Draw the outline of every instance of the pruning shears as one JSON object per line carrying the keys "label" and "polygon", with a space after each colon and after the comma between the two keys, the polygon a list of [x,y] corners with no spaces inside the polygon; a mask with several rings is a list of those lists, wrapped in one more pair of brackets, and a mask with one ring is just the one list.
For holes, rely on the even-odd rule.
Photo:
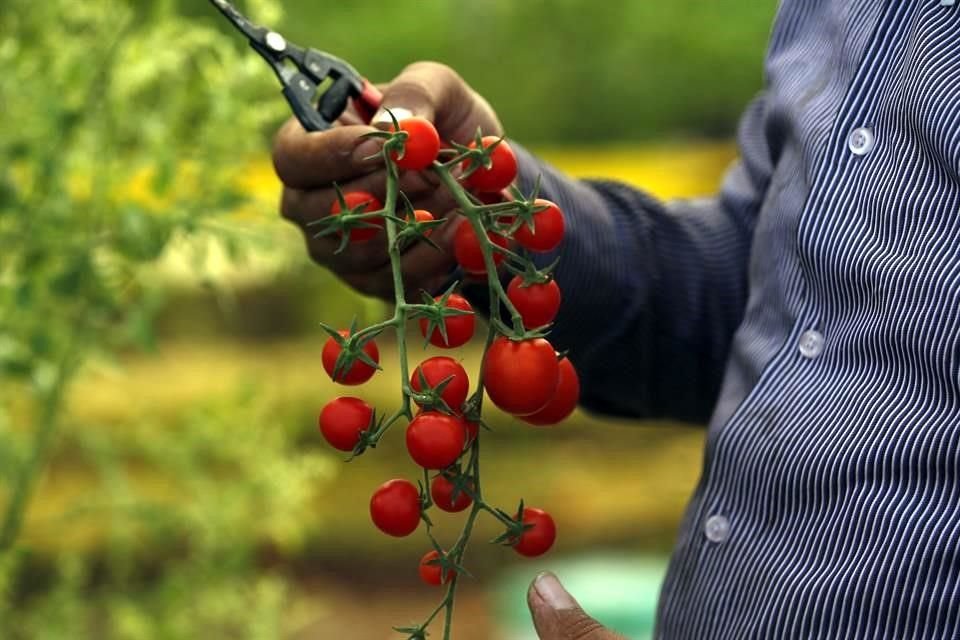
{"label": "pruning shears", "polygon": [[[322,131],[330,128],[346,109],[350,100],[364,121],[369,122],[381,105],[382,94],[349,64],[343,60],[323,51],[300,47],[288,41],[277,32],[250,22],[227,0],[210,0],[225,17],[248,38],[250,46],[269,63],[283,86],[282,93],[290,105],[294,114],[307,131]],[[318,91],[328,80],[332,80],[322,93]]]}

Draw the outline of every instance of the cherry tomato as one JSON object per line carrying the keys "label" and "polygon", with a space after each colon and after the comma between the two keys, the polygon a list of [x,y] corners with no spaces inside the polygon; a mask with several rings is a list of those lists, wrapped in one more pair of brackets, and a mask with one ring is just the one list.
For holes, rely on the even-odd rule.
{"label": "cherry tomato", "polygon": [[386,534],[396,537],[404,537],[414,532],[418,526],[420,521],[421,505],[419,491],[411,482],[403,479],[393,479],[380,486],[373,494],[370,504],[370,514],[375,525]]}
{"label": "cherry tomato", "polygon": [[409,425],[406,432],[406,441],[408,452],[417,464],[427,469],[443,469],[453,464],[461,454],[464,448],[466,436],[466,427],[460,418],[432,411],[419,413]]}
{"label": "cherry tomato", "polygon": [[552,323],[557,314],[561,303],[561,295],[559,287],[555,281],[551,280],[543,284],[538,283],[524,286],[523,277],[517,276],[511,280],[507,290],[508,297],[522,317],[524,325],[528,328],[540,327]]}
{"label": "cherry tomato", "polygon": [[353,451],[360,439],[360,434],[369,428],[373,415],[373,409],[362,400],[354,397],[340,397],[331,401],[323,408],[319,417],[319,427],[324,438],[335,448],[342,451]]}
{"label": "cherry tomato", "polygon": [[[456,231],[454,238],[454,256],[465,272],[476,275],[486,274],[486,267],[480,243],[471,225],[467,222],[462,222]],[[491,242],[505,249],[509,244],[505,238],[488,231],[487,235]],[[499,265],[506,258],[502,252],[494,251],[493,256],[494,264]]]}
{"label": "cherry tomato", "polygon": [[539,199],[535,201],[537,205],[544,205],[548,208],[533,214],[533,222],[534,226],[532,230],[527,224],[522,224],[513,236],[518,244],[532,251],[539,252],[547,252],[551,251],[559,246],[564,235],[565,225],[563,214],[557,205],[547,200]]}
{"label": "cherry tomato", "polygon": [[[420,209],[416,209],[418,210],[414,210],[414,217],[416,222],[429,222],[435,220],[433,214],[428,211]],[[424,237],[428,237],[432,234],[432,229],[429,229],[424,232]]]}
{"label": "cherry tomato", "polygon": [[[455,348],[466,344],[473,336],[475,329],[475,316],[472,312],[472,307],[464,297],[458,294],[450,294],[444,306],[451,308],[471,312],[471,314],[446,317],[444,321],[447,337],[445,341],[439,327],[434,329],[429,338],[430,343],[441,348]],[[420,318],[420,332],[426,339],[429,326],[429,321],[425,318]],[[439,301],[440,297],[434,299]]]}
{"label": "cherry tomato", "polygon": [[487,352],[484,364],[486,390],[491,400],[502,410],[517,416],[530,415],[540,410],[552,399],[559,383],[559,367],[553,347],[545,339],[539,338],[514,341],[502,336],[494,340]]}
{"label": "cherry tomato", "polygon": [[[501,141],[490,154],[491,164],[489,169],[479,168],[468,176],[465,181],[466,185],[473,190],[479,192],[498,192],[510,185],[517,176],[518,166],[516,156],[506,141]],[[484,150],[501,139],[495,136],[484,136],[482,142]],[[465,171],[470,167],[470,160],[464,160],[462,166]],[[472,142],[469,146],[476,149],[476,143]]]}
{"label": "cherry tomato", "polygon": [[443,572],[443,568],[437,564],[428,564],[433,560],[439,558],[440,554],[435,550],[431,550],[422,557],[419,567],[419,575],[424,582],[430,585],[437,586],[448,583],[452,580],[456,571],[452,570],[447,570],[445,578],[442,576]]}
{"label": "cherry tomato", "polygon": [[544,426],[557,424],[567,418],[575,409],[579,401],[580,387],[578,375],[573,365],[567,357],[559,361],[559,382],[555,394],[545,407],[533,414],[519,418],[532,425]]}
{"label": "cherry tomato", "polygon": [[[454,483],[444,475],[442,474],[435,477],[431,484],[431,496],[434,503],[441,510],[452,513],[460,512],[464,510],[472,504],[472,498],[464,491],[460,491],[455,499],[453,497]],[[472,482],[469,486],[472,488]]]}
{"label": "cherry tomato", "polygon": [[[370,193],[364,191],[344,192],[344,200],[347,206],[351,210],[366,203],[361,212],[370,212],[377,211],[383,208],[382,202]],[[350,241],[358,243],[368,241],[373,238],[379,233],[379,229],[373,228],[359,227],[350,230]],[[335,199],[330,209],[331,215],[339,215],[342,211],[339,199]],[[382,218],[374,218],[368,222],[381,226],[386,224]]]}
{"label": "cherry tomato", "polygon": [[524,524],[533,525],[533,527],[524,531],[513,546],[516,552],[524,556],[531,557],[539,556],[547,552],[555,542],[556,536],[556,526],[552,517],[546,512],[540,509],[527,507],[523,511],[522,520]]}
{"label": "cherry tomato", "polygon": [[391,157],[399,169],[420,171],[431,165],[436,159],[441,147],[440,139],[437,130],[431,122],[421,117],[412,117],[399,121],[400,129],[407,132],[408,136],[405,145],[403,157],[399,158],[397,153],[393,152]]}
{"label": "cherry tomato", "polygon": [[440,356],[427,359],[415,369],[411,377],[410,384],[414,391],[418,392],[422,390],[420,379],[420,371],[430,388],[434,388],[446,379],[451,378],[442,392],[441,396],[452,411],[459,411],[466,400],[469,390],[469,381],[467,373],[461,364],[452,358],[444,356]]}
{"label": "cherry tomato", "polygon": [[[334,379],[335,364],[343,349],[331,336],[324,345],[322,353],[322,363],[327,373],[334,381],[344,385],[355,386],[368,381],[375,373],[376,369],[358,359],[353,364],[348,370],[340,372],[339,378]],[[374,362],[379,363],[379,350],[374,340],[371,340],[364,345],[363,350]],[[350,333],[346,330],[340,330],[339,334],[346,338]]]}

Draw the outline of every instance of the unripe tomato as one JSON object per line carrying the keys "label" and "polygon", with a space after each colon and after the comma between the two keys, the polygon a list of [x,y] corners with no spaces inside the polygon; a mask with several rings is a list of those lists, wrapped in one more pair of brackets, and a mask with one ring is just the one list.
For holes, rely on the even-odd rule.
{"label": "unripe tomato", "polygon": [[[470,189],[479,192],[498,192],[510,185],[516,179],[518,168],[516,156],[506,141],[501,141],[490,154],[491,165],[489,169],[480,167],[466,178],[465,183]],[[496,143],[500,138],[493,136],[486,136],[481,139],[484,150]],[[461,167],[466,171],[470,166],[470,160],[464,160]],[[476,143],[472,142],[468,147],[476,149]]]}
{"label": "unripe tomato", "polygon": [[559,383],[559,367],[553,347],[545,339],[539,338],[514,341],[502,336],[493,341],[485,356],[485,386],[490,399],[502,410],[517,416],[530,415],[544,407],[553,397]]}
{"label": "unripe tomato", "polygon": [[522,317],[524,326],[528,328],[540,327],[552,323],[558,313],[561,302],[561,293],[556,281],[552,280],[545,283],[536,283],[525,286],[523,278],[516,275],[511,281],[507,290],[507,296]]}
{"label": "unripe tomato", "polygon": [[[420,209],[416,209],[414,212],[414,218],[416,222],[428,222],[436,220],[434,216],[430,211]],[[432,234],[432,229],[428,229],[422,234],[426,237],[428,237]]]}
{"label": "unripe tomato", "polygon": [[522,522],[527,525],[534,525],[529,529],[525,530],[513,546],[516,552],[527,557],[535,557],[546,553],[554,544],[556,537],[556,526],[552,517],[546,512],[540,509],[527,507],[523,509]]}
{"label": "unripe tomato", "polygon": [[369,428],[373,417],[373,409],[362,400],[354,397],[340,397],[331,401],[324,406],[319,417],[319,429],[326,440],[335,448],[342,451],[353,451],[360,439],[361,433]]}
{"label": "unripe tomato", "polygon": [[401,479],[393,479],[380,486],[373,494],[370,504],[370,514],[375,525],[386,534],[396,537],[404,537],[413,533],[419,525],[421,510],[420,496],[417,487],[408,481]]}
{"label": "unripe tomato", "polygon": [[543,426],[558,424],[572,414],[578,404],[580,392],[580,385],[578,375],[573,365],[567,357],[559,361],[559,382],[553,398],[544,407],[533,414],[519,418],[532,425]]}
{"label": "unripe tomato", "polygon": [[[360,213],[377,211],[383,208],[382,202],[376,196],[364,191],[344,192],[344,200],[348,208],[352,210],[361,205],[365,205]],[[350,229],[349,236],[351,242],[365,242],[373,238],[379,233],[379,229],[362,227]],[[339,199],[335,199],[330,209],[331,215],[339,215],[342,211]],[[386,224],[380,217],[369,220],[370,223],[382,226]]]}
{"label": "unripe tomato", "polygon": [[[436,129],[430,121],[420,117],[412,117],[399,121],[400,129],[408,133],[408,137],[405,143],[403,156],[399,158],[397,152],[392,153],[391,157],[399,169],[420,171],[430,166],[438,156],[441,146],[440,138]],[[392,124],[389,129],[393,130]]]}
{"label": "unripe tomato", "polygon": [[469,381],[467,373],[461,364],[452,358],[444,356],[439,356],[427,359],[415,369],[411,376],[410,383],[413,390],[419,393],[422,389],[420,378],[421,371],[429,387],[435,388],[447,378],[451,378],[440,396],[452,411],[459,411],[466,400],[469,390]]}
{"label": "unripe tomato", "polygon": [[456,572],[453,570],[447,570],[445,578],[443,575],[443,568],[437,564],[428,564],[432,561],[439,558],[440,554],[435,550],[431,550],[422,557],[419,566],[419,574],[424,583],[435,586],[448,583],[452,580]]}
{"label": "unripe tomato", "polygon": [[[342,349],[340,345],[331,336],[324,345],[322,353],[322,362],[325,370],[334,381],[344,385],[353,386],[362,384],[370,379],[377,370],[359,359],[354,361],[353,365],[345,371],[341,371],[338,378],[334,378],[335,366]],[[379,351],[374,339],[364,344],[363,350],[374,362],[379,363]],[[337,333],[346,338],[350,335],[348,330],[341,330]]]}
{"label": "unripe tomato", "polygon": [[[444,511],[454,513],[463,511],[472,504],[472,499],[466,492],[461,490],[453,499],[454,483],[444,475],[440,473],[431,483],[431,497],[435,505],[440,509]],[[470,486],[472,490],[472,482]]]}
{"label": "unripe tomato", "polygon": [[558,247],[562,240],[565,229],[565,223],[563,214],[557,205],[547,200],[539,199],[534,203],[549,207],[533,214],[533,222],[534,226],[532,230],[527,224],[522,224],[514,234],[514,238],[518,244],[532,251],[539,252],[548,252]]}
{"label": "unripe tomato", "polygon": [[[434,329],[429,338],[430,343],[441,348],[455,348],[464,345],[473,337],[475,329],[475,315],[469,302],[462,296],[458,294],[450,294],[444,306],[451,308],[471,312],[471,314],[446,317],[444,321],[447,337],[446,342],[438,326]],[[422,317],[419,322],[421,334],[426,338],[429,327],[429,320]],[[434,299],[440,301],[440,296]]]}
{"label": "unripe tomato", "polygon": [[406,442],[408,451],[414,462],[427,469],[444,469],[453,464],[463,452],[466,436],[466,428],[461,418],[432,411],[417,414],[406,430]]}
{"label": "unripe tomato", "polygon": [[[456,230],[454,237],[454,255],[458,263],[466,273],[476,275],[482,275],[486,273],[486,265],[480,243],[471,224],[464,222]],[[488,231],[487,236],[491,242],[506,249],[508,245],[507,239]],[[505,255],[498,251],[493,251],[493,260],[495,265],[499,265],[505,259]]]}

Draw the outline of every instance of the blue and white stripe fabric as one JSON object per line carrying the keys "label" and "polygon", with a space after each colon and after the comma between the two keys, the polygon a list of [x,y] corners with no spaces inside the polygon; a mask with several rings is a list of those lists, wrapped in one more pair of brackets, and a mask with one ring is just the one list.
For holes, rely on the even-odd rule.
{"label": "blue and white stripe fabric", "polygon": [[594,411],[626,416],[709,421],[701,480],[689,505],[661,596],[657,637],[666,640],[721,638],[959,639],[960,635],[960,7],[947,0],[783,0],[766,59],[766,90],[745,112],[739,131],[740,157],[716,198],[663,203],[623,185],[600,181],[574,181],[520,150],[522,183],[529,188],[537,174],[544,173],[544,192],[567,212],[570,228],[557,277],[566,298],[553,336],[582,372],[584,405]]}

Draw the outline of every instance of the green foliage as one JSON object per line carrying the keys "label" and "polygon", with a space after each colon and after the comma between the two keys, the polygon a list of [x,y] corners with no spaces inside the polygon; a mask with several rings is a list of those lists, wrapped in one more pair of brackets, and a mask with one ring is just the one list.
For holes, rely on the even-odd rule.
{"label": "green foliage", "polygon": [[0,65],[5,70],[0,97],[5,122],[0,146],[0,246],[5,247],[0,270],[0,375],[14,375],[40,382],[46,369],[59,367],[90,349],[112,349],[136,337],[144,341],[139,268],[159,257],[167,246],[203,229],[205,220],[226,212],[242,198],[235,185],[243,153],[263,148],[258,133],[277,118],[283,105],[259,100],[270,83],[253,55],[237,57],[231,42],[215,31],[177,16],[167,3],[156,3],[151,20],[144,21],[133,11],[104,0],[83,3],[10,1],[0,17]]}
{"label": "green foliage", "polygon": [[[315,527],[317,518],[308,516],[317,487],[337,469],[333,460],[297,446],[297,434],[277,427],[277,404],[255,393],[252,384],[163,420],[149,414],[132,424],[77,424],[65,434],[55,463],[73,478],[85,478],[89,488],[63,511],[45,521],[40,535],[59,539],[47,585],[32,584],[30,557],[25,551],[0,560],[0,636],[6,640],[78,638],[191,640],[200,637],[263,640],[281,637],[288,590],[284,576],[257,570],[256,553],[265,550],[283,553],[298,549],[308,522]],[[97,537],[98,555],[88,557],[77,552],[85,531]],[[19,580],[21,593],[9,588],[5,599],[3,586]]]}
{"label": "green foliage", "polygon": [[[173,250],[201,255],[223,232],[217,220],[244,200],[237,183],[247,154],[263,149],[263,135],[285,114],[282,101],[261,99],[275,87],[256,55],[238,52],[233,39],[206,25],[181,17],[173,2],[155,2],[146,10],[107,0],[34,2],[7,0],[0,12],[0,127],[0,501],[0,638],[196,638],[207,634],[241,638],[276,638],[284,587],[277,578],[253,574],[255,540],[283,547],[294,543],[292,523],[311,495],[308,481],[323,471],[325,461],[289,451],[289,440],[247,394],[224,405],[197,408],[182,416],[179,430],[149,433],[149,419],[132,426],[142,435],[121,446],[97,425],[75,425],[66,445],[55,437],[72,380],[92,356],[102,359],[132,346],[151,347],[154,311],[161,306],[162,294],[145,274],[156,260]],[[19,536],[33,490],[49,456],[68,448],[70,465],[94,476],[100,489],[48,524],[51,531],[76,531],[77,522],[96,518],[109,536],[107,557],[97,563],[64,549],[54,560],[46,581],[34,584],[32,541]],[[176,502],[144,498],[132,479],[131,459],[176,488]],[[172,554],[159,576],[146,580],[142,573],[144,547]],[[274,21],[280,15],[273,0],[262,0],[249,7],[254,18]],[[225,443],[217,437],[231,430],[244,438]]]}

